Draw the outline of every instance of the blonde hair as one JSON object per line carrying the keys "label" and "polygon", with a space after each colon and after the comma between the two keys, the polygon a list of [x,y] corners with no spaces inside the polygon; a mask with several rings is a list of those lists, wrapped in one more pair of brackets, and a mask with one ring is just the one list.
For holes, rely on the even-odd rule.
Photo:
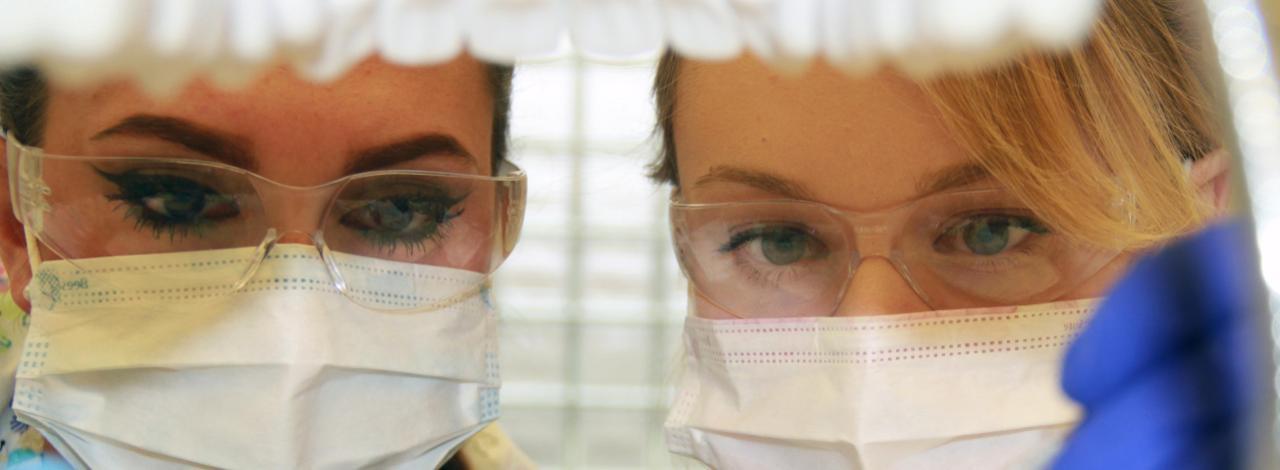
{"label": "blonde hair", "polygon": [[[948,128],[974,159],[1055,229],[1091,242],[1120,249],[1134,249],[1149,246],[1201,226],[1210,211],[1198,200],[1183,163],[1198,159],[1219,146],[1204,91],[1193,66],[1191,40],[1173,3],[1168,0],[1146,1],[1108,0],[1090,38],[1081,46],[1063,52],[1029,54],[995,70],[947,75],[921,84],[941,110]],[[661,62],[654,86],[662,148],[650,174],[658,180],[678,185],[672,124],[680,59],[669,53]]]}

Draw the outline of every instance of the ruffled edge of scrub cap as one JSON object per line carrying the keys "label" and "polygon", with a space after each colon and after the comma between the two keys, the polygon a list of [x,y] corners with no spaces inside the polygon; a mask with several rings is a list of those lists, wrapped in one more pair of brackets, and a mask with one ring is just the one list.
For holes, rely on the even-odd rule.
{"label": "ruffled edge of scrub cap", "polygon": [[73,84],[120,76],[133,77],[152,92],[173,91],[196,73],[208,73],[215,82],[229,87],[245,83],[267,66],[287,62],[315,82],[336,79],[356,63],[375,52],[391,62],[419,66],[446,61],[465,50],[483,60],[500,63],[551,57],[571,48],[589,58],[607,60],[652,57],[668,47],[687,57],[711,60],[732,58],[747,49],[780,69],[799,69],[818,56],[851,73],[866,72],[887,61],[914,75],[977,67],[1007,58],[1027,48],[1064,48],[1087,35],[1103,0],[0,0],[0,66],[33,62],[60,81]]}

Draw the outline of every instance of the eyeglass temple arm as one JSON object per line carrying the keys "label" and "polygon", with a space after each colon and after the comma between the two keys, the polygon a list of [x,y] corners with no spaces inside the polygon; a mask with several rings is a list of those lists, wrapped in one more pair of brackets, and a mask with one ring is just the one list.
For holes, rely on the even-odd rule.
{"label": "eyeglass temple arm", "polygon": [[6,170],[11,209],[16,220],[23,224],[23,229],[29,261],[30,270],[34,273],[42,261],[38,241],[34,232],[26,227],[24,217],[20,209],[19,186],[20,163],[19,156],[21,151],[20,144],[14,134],[0,126],[0,135],[4,135],[5,156],[3,160]]}
{"label": "eyeglass temple arm", "polygon": [[5,159],[1,163],[5,165],[11,206],[14,215],[20,222],[22,218],[18,203],[18,198],[15,189],[18,182],[18,165],[17,154],[19,150],[16,138],[12,133],[0,126],[0,136],[4,136]]}

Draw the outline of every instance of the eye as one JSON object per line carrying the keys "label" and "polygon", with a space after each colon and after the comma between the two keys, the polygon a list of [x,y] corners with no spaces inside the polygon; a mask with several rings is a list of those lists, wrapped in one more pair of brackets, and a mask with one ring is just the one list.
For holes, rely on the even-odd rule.
{"label": "eye", "polygon": [[194,229],[199,235],[199,230],[211,224],[240,215],[239,203],[234,196],[225,195],[210,187],[188,178],[172,174],[151,173],[145,170],[131,170],[118,173],[112,173],[94,168],[97,173],[117,187],[118,192],[106,195],[106,199],[123,204],[127,217],[134,219],[138,226],[149,228],[158,236],[160,232],[168,231],[171,237],[179,234],[184,236]]}
{"label": "eye", "polygon": [[199,188],[184,189],[169,192],[159,193],[151,196],[140,198],[141,205],[149,217],[158,218],[163,218],[173,223],[193,223],[203,218],[213,220],[222,219],[234,214],[236,209],[234,200],[226,199],[218,195],[206,193]]}
{"label": "eye", "polygon": [[1012,248],[1018,247],[1028,241],[1028,236],[1048,234],[1048,229],[1033,218],[1013,215],[993,214],[971,216],[967,217],[957,224],[947,229],[935,242],[935,250],[946,253],[971,254],[981,256],[993,256],[1001,254]]}
{"label": "eye", "polygon": [[463,210],[455,207],[466,198],[454,198],[439,194],[406,193],[398,195],[389,195],[374,199],[345,202],[346,208],[338,220],[342,225],[358,232],[372,244],[393,249],[398,245],[403,245],[412,252],[416,249],[425,247],[426,241],[442,239],[444,230],[452,220],[460,216]]}
{"label": "eye", "polygon": [[827,251],[825,246],[819,239],[802,229],[790,226],[771,225],[753,227],[733,234],[728,242],[721,246],[720,252],[732,252],[747,249],[749,254],[758,254],[766,261],[775,266],[787,266],[806,260],[819,258],[825,255]]}

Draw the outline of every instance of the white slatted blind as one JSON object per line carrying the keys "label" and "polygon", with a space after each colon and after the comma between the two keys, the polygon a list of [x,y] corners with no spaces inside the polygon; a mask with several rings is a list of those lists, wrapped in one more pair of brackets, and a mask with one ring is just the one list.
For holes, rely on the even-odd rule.
{"label": "white slatted blind", "polygon": [[668,192],[645,178],[645,166],[652,160],[657,144],[648,138],[654,122],[650,89],[654,63],[648,60],[605,64],[571,56],[517,67],[512,115],[513,159],[529,173],[529,199],[523,234],[516,251],[498,273],[494,286],[503,317],[503,425],[519,446],[545,468],[596,469],[669,468],[672,464],[661,435],[671,370],[685,308],[686,288],[670,248],[665,206]]}

